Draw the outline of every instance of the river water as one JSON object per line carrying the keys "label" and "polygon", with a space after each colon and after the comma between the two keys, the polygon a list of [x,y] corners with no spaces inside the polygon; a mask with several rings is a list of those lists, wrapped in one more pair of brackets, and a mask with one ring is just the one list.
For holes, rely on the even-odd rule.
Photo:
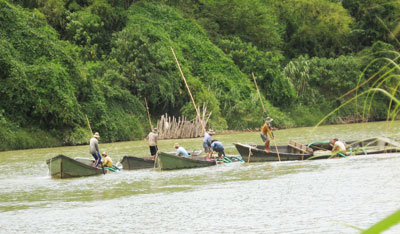
{"label": "river water", "polygon": [[[61,153],[71,157],[90,157],[87,146],[53,148],[0,152],[0,233],[359,233],[352,227],[367,228],[400,208],[400,154],[373,155],[324,160],[257,163],[234,163],[205,168],[170,171],[161,171],[150,169],[130,171],[84,178],[64,179],[53,179],[49,176],[45,160]],[[399,138],[400,121],[390,123],[382,122],[325,126],[317,128],[298,128],[275,131],[276,144],[287,144],[291,139],[301,143],[317,141],[327,141],[333,137],[343,140],[352,140],[377,136],[393,136]],[[147,156],[149,152],[146,141],[100,144],[101,151],[106,150],[115,162],[125,155]],[[228,154],[238,154],[231,142],[261,144],[258,132],[246,132],[212,136],[224,143]],[[202,138],[181,140],[159,140],[159,148],[163,151],[173,151],[173,142],[178,142],[189,150],[202,149]],[[386,233],[400,233],[400,224],[390,229]]]}

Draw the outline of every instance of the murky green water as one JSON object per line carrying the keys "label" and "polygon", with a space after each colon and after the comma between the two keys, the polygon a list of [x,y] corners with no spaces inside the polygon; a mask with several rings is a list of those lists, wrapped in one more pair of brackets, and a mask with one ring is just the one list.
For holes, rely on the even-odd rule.
{"label": "murky green water", "polygon": [[[53,179],[49,176],[45,160],[61,153],[71,157],[90,157],[87,146],[0,152],[0,233],[221,233],[357,233],[350,225],[366,228],[400,208],[400,154],[308,161],[243,164],[237,163],[205,168],[173,171],[159,171],[149,169],[75,179]],[[300,128],[274,131],[277,144],[287,144],[291,139],[304,144],[314,141],[327,141],[335,136],[344,141],[376,136],[400,136],[400,122],[389,123],[376,123],[326,126],[318,128]],[[100,144],[101,151],[106,150],[115,162],[125,155],[147,156],[149,152],[146,141]],[[223,142],[229,154],[238,154],[231,142],[256,143],[260,144],[261,140],[257,132],[223,135],[213,137]],[[165,151],[174,151],[173,145],[176,141],[189,150],[202,149],[202,138],[182,140],[164,140],[159,142],[159,149]],[[399,224],[386,233],[400,233]]]}

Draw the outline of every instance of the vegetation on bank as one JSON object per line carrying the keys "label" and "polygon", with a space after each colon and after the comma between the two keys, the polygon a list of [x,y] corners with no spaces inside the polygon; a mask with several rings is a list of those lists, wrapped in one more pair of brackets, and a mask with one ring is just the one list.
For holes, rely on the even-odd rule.
{"label": "vegetation on bank", "polygon": [[[88,141],[90,134],[86,115],[93,131],[99,131],[103,142],[141,139],[149,130],[144,100],[147,99],[153,121],[163,114],[194,118],[196,114],[171,52],[174,48],[197,105],[205,103],[212,114],[210,125],[217,130],[255,128],[261,126],[264,116],[251,75],[255,75],[269,116],[274,117],[276,125],[281,128],[314,125],[328,113],[360,93],[376,86],[374,77],[385,77],[388,73],[394,79],[386,79],[378,86],[399,98],[396,78],[399,73],[396,52],[400,48],[399,35],[400,2],[387,0],[298,0],[284,1],[262,0],[89,0],[0,0],[0,136],[0,150],[83,144]],[[367,115],[362,103],[370,97],[364,95],[329,116],[324,123],[335,123],[368,120],[386,120],[391,99],[378,91],[371,103]],[[359,86],[357,92],[346,94],[349,90]],[[392,64],[382,58],[392,59]]]}

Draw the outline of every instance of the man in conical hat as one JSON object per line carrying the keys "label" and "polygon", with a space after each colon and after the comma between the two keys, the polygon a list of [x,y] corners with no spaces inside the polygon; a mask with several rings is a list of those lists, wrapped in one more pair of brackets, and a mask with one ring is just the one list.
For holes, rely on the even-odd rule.
{"label": "man in conical hat", "polygon": [[265,150],[268,154],[270,151],[270,141],[268,136],[270,136],[273,140],[273,137],[271,123],[274,120],[270,117],[267,117],[265,121],[265,123],[262,128],[260,134],[262,139],[265,143]]}

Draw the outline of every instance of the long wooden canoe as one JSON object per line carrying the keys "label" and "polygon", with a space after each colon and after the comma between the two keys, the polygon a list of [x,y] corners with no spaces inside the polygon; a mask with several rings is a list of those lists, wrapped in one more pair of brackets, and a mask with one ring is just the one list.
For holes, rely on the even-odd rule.
{"label": "long wooden canoe", "polygon": [[162,170],[184,169],[189,168],[193,168],[206,167],[216,165],[216,161],[214,160],[210,161],[206,161],[204,157],[195,156],[193,157],[180,157],[173,154],[171,154],[163,152],[158,152],[157,161],[158,167]]}
{"label": "long wooden canoe", "polygon": [[121,161],[121,163],[123,167],[124,170],[133,170],[138,169],[153,168],[154,166],[154,161],[153,157],[140,157],[128,156],[124,156]]}
{"label": "long wooden canoe", "polygon": [[[375,138],[372,138],[361,140],[346,141],[345,144],[347,149],[349,153],[358,154],[374,154],[389,153],[400,152],[400,143],[389,138],[383,137],[379,137]],[[332,145],[329,144],[329,142],[317,142],[306,145],[311,148],[315,151],[322,150],[332,150]]]}
{"label": "long wooden canoe", "polygon": [[47,160],[46,162],[48,166],[49,170],[51,176],[55,178],[67,178],[98,175],[108,172],[100,168],[94,167],[84,161],[76,160],[61,154],[57,156]]}
{"label": "long wooden canoe", "polygon": [[311,153],[302,151],[289,146],[289,145],[282,146],[278,146],[279,158],[275,147],[270,147],[270,151],[268,154],[265,150],[265,145],[253,145],[238,143],[233,143],[241,156],[245,162],[256,162],[277,161],[280,159],[282,161],[297,160],[301,160],[308,159],[314,155]]}
{"label": "long wooden canoe", "polygon": [[[309,144],[306,146],[300,146],[290,141],[290,144],[282,146],[278,146],[278,150],[281,161],[301,160],[312,159],[325,159],[333,157],[331,151],[332,148],[328,142],[317,142]],[[400,152],[400,145],[398,142],[385,138],[371,138],[371,139],[351,141],[345,142],[348,147],[347,155],[362,155],[388,153]],[[264,145],[251,145],[239,143],[233,143],[245,162],[256,162],[277,161],[279,160],[278,155],[274,146],[270,146],[270,153],[265,152]]]}

